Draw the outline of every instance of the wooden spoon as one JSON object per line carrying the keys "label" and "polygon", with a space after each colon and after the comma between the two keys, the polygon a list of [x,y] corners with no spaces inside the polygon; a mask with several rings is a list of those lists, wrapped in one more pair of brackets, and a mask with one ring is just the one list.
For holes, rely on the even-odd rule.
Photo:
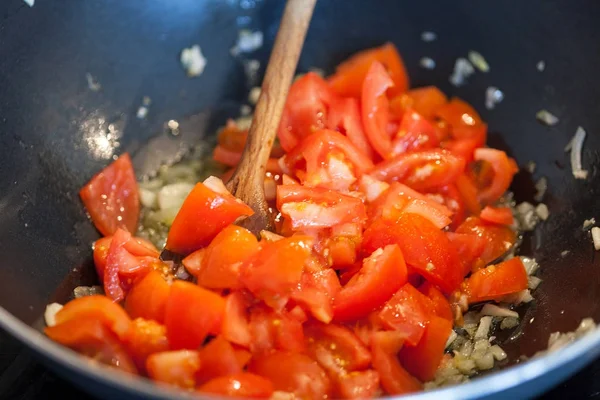
{"label": "wooden spoon", "polygon": [[294,75],[316,0],[288,0],[283,15],[263,81],[261,94],[256,105],[253,121],[248,133],[248,138],[239,164],[233,175],[227,184],[229,191],[252,208],[255,214],[239,223],[257,235],[263,230],[273,230],[274,226],[273,219],[266,201],[264,191],[264,182],[266,167],[291,83]]}

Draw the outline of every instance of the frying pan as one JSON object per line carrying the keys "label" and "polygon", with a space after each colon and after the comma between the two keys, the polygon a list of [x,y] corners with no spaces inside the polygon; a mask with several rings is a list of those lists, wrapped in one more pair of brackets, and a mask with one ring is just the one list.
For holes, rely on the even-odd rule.
{"label": "frying pan", "polygon": [[[20,340],[56,371],[99,398],[186,398],[183,394],[95,365],[49,341],[40,332],[45,304],[54,301],[65,302],[74,286],[94,283],[90,244],[98,237],[77,196],[78,189],[118,153],[131,151],[139,174],[149,173],[167,153],[178,154],[188,145],[211,133],[245,101],[248,88],[242,60],[252,58],[265,65],[283,8],[283,2],[267,0],[146,0],[89,0],[37,1],[32,9],[20,0],[3,0],[0,13],[0,326]],[[393,40],[404,57],[414,86],[433,84],[474,104],[490,125],[489,145],[506,150],[522,165],[532,160],[538,165],[534,174],[519,173],[512,188],[518,201],[531,200],[534,181],[545,175],[549,188],[544,200],[552,216],[524,239],[521,252],[536,258],[542,266],[540,276],[543,280],[515,333],[501,344],[516,365],[485,375],[467,384],[417,395],[413,398],[442,398],[451,399],[529,397],[541,393],[592,361],[600,352],[600,332],[595,332],[560,351],[531,361],[516,363],[520,355],[530,356],[545,347],[551,331],[572,331],[585,316],[600,320],[600,265],[588,234],[581,229],[583,220],[598,215],[600,128],[597,73],[600,61],[599,3],[593,1],[565,2],[544,0],[523,2],[322,0],[318,3],[299,67],[300,72],[315,66],[330,72],[335,64],[357,50]],[[476,73],[464,87],[453,87],[447,82],[455,59],[472,49],[481,52],[492,68],[488,74]],[[564,147],[579,125],[588,131],[582,159],[591,176],[585,181],[573,179]],[[178,63],[180,49],[199,43],[209,63],[202,76],[189,80]],[[242,27],[261,30],[266,38],[263,47],[250,55],[234,58],[229,51]],[[503,91],[506,99],[490,112],[483,107],[486,87],[494,85]],[[557,125],[549,128],[536,121],[535,113],[544,108],[561,118]],[[182,134],[172,139],[162,133],[165,120],[180,120]],[[134,116],[145,95],[153,99],[147,117],[141,121]],[[419,67],[420,57],[432,57],[438,65],[431,71]],[[434,31],[439,38],[428,44],[419,39],[422,31]],[[89,90],[85,73],[91,74],[101,85],[100,91]],[[543,73],[535,68],[540,59],[547,64]]]}

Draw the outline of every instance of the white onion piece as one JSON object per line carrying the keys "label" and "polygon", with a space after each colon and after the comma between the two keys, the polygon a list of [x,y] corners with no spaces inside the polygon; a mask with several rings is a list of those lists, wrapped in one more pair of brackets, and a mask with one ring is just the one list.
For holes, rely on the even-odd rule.
{"label": "white onion piece", "polygon": [[52,303],[47,305],[44,313],[44,317],[47,327],[51,327],[56,325],[56,315],[63,307],[64,306],[58,303]]}
{"label": "white onion piece", "polygon": [[214,176],[210,176],[204,180],[203,183],[206,186],[210,189],[217,193],[224,194],[230,194],[230,193],[220,178]]}
{"label": "white onion piece", "polygon": [[149,208],[154,208],[155,204],[156,204],[157,194],[154,192],[150,190],[146,189],[142,187],[139,187],[139,191],[140,201],[143,206]]}
{"label": "white onion piece", "polygon": [[480,319],[480,321],[477,330],[474,335],[475,339],[487,339],[489,333],[490,327],[491,329],[492,317],[490,316],[485,316]]}
{"label": "white onion piece", "polygon": [[482,72],[489,72],[490,68],[489,65],[483,56],[479,53],[475,51],[471,50],[468,54],[468,58],[472,65],[473,65]]}
{"label": "white onion piece", "polygon": [[284,237],[275,233],[269,231],[263,230],[261,230],[260,235],[262,240],[264,240],[270,242],[275,242],[280,240],[284,238]]}
{"label": "white onion piece", "polygon": [[583,144],[586,136],[586,132],[582,127],[578,127],[572,142],[570,157],[572,172],[573,176],[577,179],[586,179],[589,171],[582,169],[582,154]]}
{"label": "white onion piece", "polygon": [[600,250],[600,228],[598,227],[593,227],[591,231],[594,247],[596,251]]}
{"label": "white onion piece", "polygon": [[181,183],[176,183],[164,186],[158,193],[157,197],[158,205],[161,210],[166,209],[176,208],[180,208],[186,198],[195,186],[189,183]]}
{"label": "white onion piece", "polygon": [[448,348],[454,341],[457,337],[458,336],[456,332],[453,330],[451,330],[451,332],[449,336],[445,345],[445,348]]}
{"label": "white onion piece", "polygon": [[549,212],[548,208],[544,203],[540,203],[536,208],[536,213],[540,218],[541,220],[546,221],[549,216]]}
{"label": "white onion piece", "polygon": [[533,275],[539,269],[539,265],[535,259],[524,256],[520,256],[520,258],[524,265],[527,275]]}
{"label": "white onion piece", "polygon": [[536,114],[536,118],[541,122],[545,124],[545,125],[552,126],[556,125],[559,121],[559,119],[554,115],[548,111],[544,109],[539,111]]}
{"label": "white onion piece", "polygon": [[532,290],[535,290],[543,280],[536,276],[529,276],[528,279],[528,288]]}
{"label": "white onion piece", "polygon": [[501,361],[507,358],[507,355],[501,347],[497,345],[494,345],[490,347],[490,352],[497,361]]}
{"label": "white onion piece", "polygon": [[195,45],[193,46],[182,50],[180,58],[180,62],[186,71],[189,77],[194,77],[198,76],[202,74],[206,66],[207,62],[206,58],[202,55],[201,49],[199,45]]}
{"label": "white onion piece", "polygon": [[516,312],[507,308],[501,307],[490,303],[486,303],[483,307],[480,313],[485,316],[500,317],[509,317],[518,318],[519,314]]}

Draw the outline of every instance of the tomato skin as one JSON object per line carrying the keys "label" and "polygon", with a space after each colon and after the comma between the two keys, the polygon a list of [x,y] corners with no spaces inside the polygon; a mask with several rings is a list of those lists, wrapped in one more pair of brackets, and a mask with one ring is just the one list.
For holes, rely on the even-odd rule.
{"label": "tomato skin", "polygon": [[390,395],[409,393],[421,390],[422,386],[419,381],[403,368],[398,359],[397,354],[403,346],[403,338],[401,333],[395,332],[377,332],[372,335],[371,346],[371,350],[373,359],[372,363],[375,370],[378,372],[382,388]]}
{"label": "tomato skin", "polygon": [[423,335],[430,319],[430,310],[432,307],[426,296],[419,292],[410,284],[406,283],[402,288],[400,288],[384,306],[380,312],[379,317],[385,326],[396,331],[403,333],[406,343],[415,346]]}
{"label": "tomato skin", "polygon": [[349,372],[360,370],[368,368],[371,362],[371,355],[369,351],[355,334],[349,329],[340,325],[332,324],[311,323],[305,327],[305,333],[308,339],[308,354],[320,364],[331,376],[336,377],[342,376]]}
{"label": "tomato skin", "polygon": [[129,353],[140,371],[144,372],[147,358],[152,354],[169,350],[169,343],[166,334],[166,328],[162,325],[152,320],[145,320],[141,318],[136,318],[132,323],[129,331],[124,339],[124,343]]}
{"label": "tomato skin", "polygon": [[[166,248],[176,253],[186,255],[209,244],[212,239],[225,227],[234,222],[239,217],[253,215],[252,209],[238,200],[229,193],[217,193],[210,189],[202,183],[198,183],[185,200],[170,229],[167,239]],[[197,221],[204,221],[199,225]]]}
{"label": "tomato skin", "polygon": [[370,173],[374,178],[388,182],[399,181],[407,185],[416,190],[425,191],[429,189],[446,185],[453,183],[464,170],[466,164],[464,159],[453,154],[447,150],[439,149],[434,149],[402,154],[396,156],[377,165]]}
{"label": "tomato skin", "polygon": [[389,122],[389,103],[385,93],[389,88],[393,87],[394,83],[381,63],[376,61],[371,64],[363,83],[361,99],[362,109],[362,117],[366,135],[371,145],[380,156],[385,159],[390,158],[391,154],[391,140],[387,131],[387,127]]}
{"label": "tomato skin", "polygon": [[175,281],[171,286],[171,291],[167,302],[165,316],[165,323],[167,330],[167,336],[173,350],[186,349],[197,349],[204,341],[209,333],[218,334],[221,328],[225,305],[225,301],[219,295],[188,282],[182,281]]}
{"label": "tomato skin", "polygon": [[[300,281],[305,264],[311,254],[312,239],[304,236],[294,236],[296,237],[285,238],[275,242],[267,242],[262,245],[260,250],[240,268],[241,282],[256,296],[267,302],[270,306],[275,307],[279,300],[287,298],[292,290]],[[280,306],[286,305],[284,300]]]}
{"label": "tomato skin", "polygon": [[74,318],[63,321],[52,327],[47,327],[43,330],[49,338],[80,353],[95,359],[103,363],[133,374],[137,374],[137,370],[133,361],[117,337],[106,325],[102,320],[92,315],[79,315]]}
{"label": "tomato skin", "polygon": [[137,182],[129,154],[124,153],[90,180],[80,191],[80,196],[96,228],[105,236],[112,235],[120,226],[133,234],[137,229],[140,203]]}
{"label": "tomato skin", "polygon": [[251,232],[244,228],[233,225],[230,225],[222,230],[211,242],[209,246],[204,249],[200,249],[183,259],[183,264],[189,272],[197,277],[199,285],[210,289],[240,289],[242,286],[239,280],[239,269],[242,263],[247,259],[253,256],[258,252],[259,248],[258,240]]}
{"label": "tomato skin", "polygon": [[478,236],[485,241],[482,252],[478,256],[481,258],[484,265],[494,261],[508,251],[516,241],[516,233],[510,228],[506,226],[488,223],[477,217],[469,217],[456,229],[456,233],[465,234],[473,234]]}
{"label": "tomato skin", "polygon": [[439,146],[439,141],[437,131],[434,125],[414,110],[408,108],[403,116],[395,138],[392,144],[392,155],[401,154],[410,151],[422,150],[434,148]]}
{"label": "tomato skin", "polygon": [[93,318],[99,321],[118,337],[121,338],[125,337],[131,326],[131,320],[123,308],[111,301],[108,297],[100,295],[93,295],[77,298],[70,301],[56,314],[56,323],[60,324],[85,317]]}
{"label": "tomato skin", "polygon": [[367,399],[375,397],[379,389],[379,376],[376,371],[370,369],[362,371],[355,371],[339,377],[335,383],[336,391],[342,399]]}
{"label": "tomato skin", "polygon": [[149,377],[155,381],[166,383],[185,389],[193,389],[196,385],[196,378],[195,376],[201,365],[201,361],[197,351],[185,350],[180,350],[176,351],[169,351],[153,354],[149,356],[146,363],[146,367]]}
{"label": "tomato skin", "polygon": [[220,376],[235,374],[243,372],[238,359],[238,357],[232,345],[221,336],[217,336],[201,349],[199,351],[199,357],[201,361],[201,366],[196,375],[197,382],[201,384],[211,380]]}
{"label": "tomato skin", "polygon": [[390,245],[375,251],[369,257],[364,260],[362,268],[341,290],[334,299],[334,319],[338,321],[348,321],[364,317],[388,300],[407,280],[407,271],[403,255],[398,246]]}
{"label": "tomato skin", "polygon": [[512,225],[514,222],[514,218],[511,209],[508,207],[497,207],[487,206],[481,211],[480,218],[485,221],[502,225]]}
{"label": "tomato skin", "polygon": [[247,307],[247,302],[244,295],[240,292],[232,292],[227,297],[225,303],[225,307],[222,327],[221,332],[224,338],[232,343],[248,348],[250,345],[251,339],[249,327],[249,317]]}
{"label": "tomato skin", "polygon": [[139,281],[135,283],[129,292],[125,300],[125,309],[132,318],[141,318],[153,320],[162,324],[165,320],[166,307],[170,292],[170,286],[158,271],[151,271]]}
{"label": "tomato skin", "polygon": [[287,153],[295,147],[307,136],[317,130],[325,128],[327,119],[328,108],[334,95],[325,81],[318,75],[313,72],[309,72],[296,80],[290,88],[277,134],[282,147]]}
{"label": "tomato skin", "polygon": [[428,219],[416,214],[406,213],[401,215],[395,222],[382,218],[376,220],[364,231],[363,251],[368,252],[386,245],[398,244],[408,265],[412,267],[424,277],[439,287],[448,294],[457,289],[462,282],[464,275],[462,268],[456,268],[461,265],[455,250],[444,232],[435,227]]}
{"label": "tomato skin", "polygon": [[325,228],[347,223],[355,223],[362,224],[366,219],[366,210],[364,204],[360,199],[334,191],[320,188],[309,188],[298,185],[278,185],[277,190],[277,206],[283,215],[290,219],[293,230],[313,228]]}
{"label": "tomato skin", "polygon": [[436,316],[432,316],[423,336],[420,341],[416,346],[404,346],[400,351],[400,360],[407,371],[422,381],[429,381],[433,379],[436,371],[444,355],[444,349],[452,328],[452,321],[442,318]]}
{"label": "tomato skin", "polygon": [[490,185],[479,192],[479,200],[484,203],[490,204],[499,199],[508,189],[512,181],[513,176],[518,170],[513,160],[508,158],[505,152],[499,150],[488,148],[479,148],[475,150],[474,155],[475,160],[490,162],[494,172],[494,176]]}
{"label": "tomato skin", "polygon": [[268,398],[274,393],[273,385],[269,380],[254,374],[241,372],[241,373],[218,377],[207,382],[198,388],[198,392],[208,393],[226,396],[244,398]]}
{"label": "tomato skin", "polygon": [[302,354],[276,351],[253,359],[249,366],[249,372],[256,374],[268,379],[273,383],[274,389],[293,393],[300,398],[313,399],[320,399],[328,397],[332,390],[330,381],[324,370],[319,366],[317,362]]}
{"label": "tomato skin", "polygon": [[362,89],[361,85],[367,75],[372,64],[376,62],[381,63],[389,74],[394,86],[389,91],[392,96],[403,92],[407,90],[409,86],[408,76],[403,61],[394,44],[388,42],[381,46],[361,51],[355,54],[337,66],[336,71],[328,80],[329,84],[338,95],[348,97],[359,97]]}
{"label": "tomato skin", "polygon": [[327,123],[327,129],[336,130],[344,133],[356,149],[371,160],[375,157],[375,153],[367,138],[363,127],[358,100],[354,98],[341,98],[333,101],[330,108]]}
{"label": "tomato skin", "polygon": [[528,280],[526,270],[520,258],[515,257],[507,261],[481,269],[470,276],[465,282],[465,288],[470,304],[485,301],[492,300],[501,301],[504,296],[516,293],[528,288]]}

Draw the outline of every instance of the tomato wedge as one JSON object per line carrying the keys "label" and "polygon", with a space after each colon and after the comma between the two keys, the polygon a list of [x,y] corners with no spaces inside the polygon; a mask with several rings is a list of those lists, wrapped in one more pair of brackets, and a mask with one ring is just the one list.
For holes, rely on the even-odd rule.
{"label": "tomato wedge", "polygon": [[370,173],[374,178],[388,182],[399,181],[404,183],[414,189],[422,191],[452,183],[463,173],[466,164],[464,159],[453,154],[446,150],[435,149],[402,154],[378,164]]}
{"label": "tomato wedge", "polygon": [[198,383],[203,383],[220,376],[241,373],[242,369],[238,360],[238,357],[232,345],[220,335],[213,339],[199,351],[199,357],[201,361],[201,366],[196,375]]}
{"label": "tomato wedge", "polygon": [[363,127],[358,99],[353,98],[342,98],[333,100],[330,108],[327,123],[327,128],[338,131],[346,135],[355,148],[371,160],[375,157],[375,153],[368,140]]}
{"label": "tomato wedge", "polygon": [[333,300],[337,295],[341,287],[338,277],[333,269],[324,269],[324,270],[312,272],[305,271],[297,288],[291,294],[291,299],[303,307],[312,314],[314,318],[321,322],[328,323],[333,319]]}
{"label": "tomato wedge", "polygon": [[475,126],[481,124],[482,122],[481,118],[471,105],[458,98],[454,97],[447,103],[437,108],[435,114],[437,117],[442,119],[449,123],[454,129],[466,126]]}
{"label": "tomato wedge", "polygon": [[297,353],[304,352],[305,348],[305,339],[301,322],[290,314],[285,312],[277,312],[261,307],[257,307],[251,313],[249,326],[251,339],[250,345],[250,349],[253,354],[258,354],[267,353],[273,350],[291,351]]}
{"label": "tomato wedge", "polygon": [[391,157],[392,149],[392,144],[391,139],[387,131],[389,120],[389,102],[386,96],[386,92],[389,88],[393,87],[394,83],[381,63],[376,61],[372,63],[364,80],[361,97],[363,122],[366,135],[370,143],[375,150],[382,158],[386,159]]}
{"label": "tomato wedge", "polygon": [[448,320],[453,322],[453,317],[451,309],[450,304],[447,299],[439,289],[429,282],[425,282],[420,286],[418,288],[419,291],[429,298],[433,307],[430,311],[437,316]]}
{"label": "tomato wedge", "polygon": [[238,289],[243,288],[239,280],[240,266],[248,259],[255,255],[259,249],[258,239],[247,229],[233,225],[230,225],[222,230],[211,242],[208,247],[198,250],[185,258],[183,264],[189,272],[197,277],[199,285],[210,289]]}
{"label": "tomato wedge", "polygon": [[403,368],[398,359],[397,355],[404,343],[403,334],[398,332],[377,332],[372,335],[371,348],[374,369],[378,372],[381,385],[386,392],[390,395],[403,394],[419,391],[422,387],[419,381]]}
{"label": "tomato wedge", "polygon": [[82,354],[108,365],[112,366],[129,373],[136,374],[137,370],[133,361],[122,344],[112,331],[106,326],[105,322],[92,315],[82,315],[75,318],[64,321],[52,327],[47,327],[44,331],[49,338]]}
{"label": "tomato wedge", "polygon": [[491,300],[501,301],[504,296],[516,293],[528,288],[528,280],[525,268],[520,258],[515,257],[507,261],[481,269],[470,276],[465,283],[465,291],[468,295],[469,303],[474,303]]}
{"label": "tomato wedge", "polygon": [[361,85],[367,75],[372,64],[376,62],[381,63],[390,76],[394,84],[394,88],[390,89],[390,95],[396,95],[405,91],[408,89],[408,76],[402,59],[395,46],[391,43],[387,43],[379,47],[364,50],[355,54],[337,66],[335,74],[328,78],[328,83],[338,95],[349,97],[359,97],[362,89]]}
{"label": "tomato wedge", "polygon": [[182,281],[175,281],[171,286],[171,291],[167,302],[165,316],[165,323],[167,330],[167,335],[172,348],[176,350],[183,349],[197,349],[204,341],[209,333],[216,334],[220,332],[225,306],[225,301],[219,295],[188,282]]}
{"label": "tomato wedge", "polygon": [[422,381],[429,381],[433,379],[436,371],[444,355],[444,349],[449,336],[452,330],[452,321],[442,318],[436,316],[432,316],[423,336],[420,341],[416,346],[404,346],[400,351],[400,360],[403,366],[413,375]]}
{"label": "tomato wedge", "polygon": [[514,223],[514,219],[512,211],[509,207],[497,207],[487,206],[481,211],[480,218],[485,221],[502,225],[511,225]]}
{"label": "tomato wedge", "polygon": [[268,398],[274,393],[273,385],[269,380],[257,375],[243,372],[241,373],[218,377],[207,382],[198,388],[200,392],[240,398]]}
{"label": "tomato wedge", "polygon": [[398,118],[402,118],[406,110],[410,108],[417,112],[427,119],[432,119],[435,115],[436,110],[448,102],[446,95],[437,88],[433,86],[428,86],[410,90],[393,98],[390,102],[390,107],[392,111]]}
{"label": "tomato wedge", "polygon": [[146,360],[151,354],[168,351],[169,349],[169,343],[166,334],[166,328],[155,321],[138,318],[132,322],[131,327],[123,341],[129,353],[137,366],[138,370],[143,372],[146,368]]}
{"label": "tomato wedge", "polygon": [[392,155],[402,154],[407,152],[434,148],[439,146],[438,132],[434,124],[426,119],[418,113],[412,109],[407,109],[403,116],[397,133],[392,144]]}
{"label": "tomato wedge", "polygon": [[222,327],[221,332],[224,338],[233,343],[247,348],[250,346],[251,338],[249,327],[248,305],[245,296],[240,292],[232,292],[227,296],[226,300]]}
{"label": "tomato wedge", "polygon": [[490,185],[479,193],[479,201],[486,203],[492,203],[500,198],[508,189],[514,175],[518,170],[515,163],[510,159],[508,157],[505,152],[499,150],[488,148],[480,148],[475,150],[474,155],[475,160],[485,161],[490,163],[494,172],[494,176]]}
{"label": "tomato wedge", "polygon": [[334,319],[338,321],[348,321],[365,317],[373,310],[384,304],[407,280],[407,271],[403,255],[398,246],[391,245],[379,248],[363,261],[363,266],[340,291],[335,298],[333,303],[334,313]]}
{"label": "tomato wedge", "polygon": [[146,276],[136,283],[134,285],[129,292],[125,300],[125,309],[132,318],[141,318],[154,320],[160,323],[164,323],[165,317],[166,307],[170,292],[170,286],[158,271],[150,271]]}
{"label": "tomato wedge", "polygon": [[506,253],[513,245],[517,241],[516,233],[508,226],[489,223],[484,221],[477,217],[469,217],[456,229],[456,233],[463,234],[473,234],[484,240],[483,249],[481,253],[477,254],[478,247],[475,246],[473,251],[476,256],[481,258],[484,265],[494,261]]}
{"label": "tomato wedge", "polygon": [[337,394],[344,399],[366,399],[375,397],[379,389],[379,374],[373,370],[370,369],[362,371],[355,371],[342,376],[338,377],[335,383]]}
{"label": "tomato wedge", "polygon": [[331,382],[323,369],[319,366],[317,362],[302,354],[276,351],[261,357],[257,357],[252,360],[249,366],[249,372],[256,374],[268,379],[273,383],[275,390],[290,392],[295,394],[298,398],[315,399],[327,398],[331,392]]}
{"label": "tomato wedge", "polygon": [[137,229],[139,213],[139,197],[137,183],[129,154],[124,153],[90,180],[81,190],[79,194],[96,228],[105,236],[111,235],[120,227],[134,233]]}
{"label": "tomato wedge", "polygon": [[232,224],[238,217],[253,215],[252,209],[238,200],[229,193],[218,193],[210,189],[202,183],[198,183],[185,200],[172,225],[167,238],[166,248],[176,253],[188,254],[205,246],[226,226]]}

